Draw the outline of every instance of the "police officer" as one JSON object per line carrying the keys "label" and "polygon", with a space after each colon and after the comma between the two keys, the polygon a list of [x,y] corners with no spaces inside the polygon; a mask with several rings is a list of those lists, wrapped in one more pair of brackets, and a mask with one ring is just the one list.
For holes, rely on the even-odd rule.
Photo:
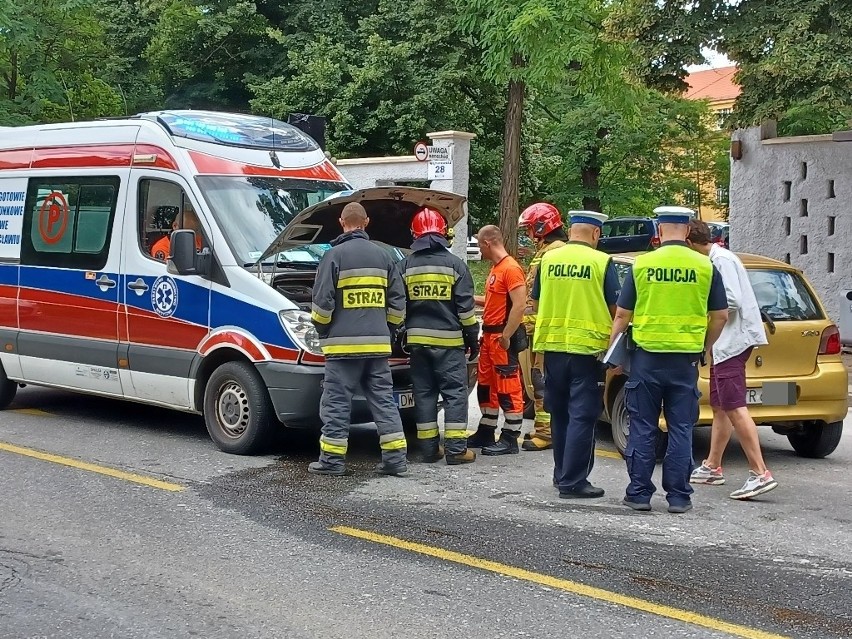
{"label": "police officer", "polygon": [[727,320],[727,299],[721,277],[707,257],[689,249],[686,243],[692,211],[682,207],[660,207],[654,210],[658,216],[661,248],[638,257],[623,283],[612,331],[612,340],[627,329],[632,318],[632,336],[637,348],[631,359],[629,378],[626,384],[626,401],[630,422],[626,459],[630,481],[623,504],[635,510],[646,511],[651,509],[650,500],[656,489],[651,480],[656,462],[655,447],[662,405],[668,427],[668,445],[663,464],[663,487],[666,492],[669,513],[684,513],[692,509],[689,479],[692,461],[692,431],[698,416],[697,368],[703,352],[710,353]]}
{"label": "police officer", "polygon": [[332,248],[326,252],[318,267],[313,293],[312,320],[318,332],[326,362],[320,414],[323,423],[320,444],[321,453],[318,461],[310,464],[308,469],[312,474],[345,475],[345,456],[347,451],[352,397],[360,387],[366,398],[378,429],[382,459],[377,472],[389,475],[403,475],[407,472],[406,441],[399,413],[393,398],[392,381],[388,360],[391,353],[391,344],[405,317],[405,295],[402,280],[389,253],[370,242],[365,229],[370,221],[362,204],[350,203],[343,206],[340,222],[344,232],[332,242]]}
{"label": "police officer", "polygon": [[474,288],[471,273],[463,261],[448,251],[447,222],[437,211],[424,207],[417,212],[412,220],[413,252],[398,265],[404,281],[407,295],[406,324],[406,343],[409,350],[418,440],[422,446],[424,461],[435,462],[442,458],[439,442],[437,401],[439,393],[443,399],[445,420],[444,443],[447,464],[454,465],[473,462],[477,456],[467,446],[468,394],[465,348],[469,349],[471,360],[479,353],[479,327],[474,312]]}
{"label": "police officer", "polygon": [[596,249],[602,225],[608,216],[594,211],[570,211],[570,240],[566,246],[547,252],[540,263],[532,294],[533,300],[538,300],[533,349],[538,354],[543,354],[545,389],[545,405],[552,419],[554,467],[554,481],[562,498],[595,498],[604,496],[604,490],[587,481],[594,462],[594,429],[603,407],[603,390],[600,384],[602,365],[597,357],[607,349],[619,288],[618,276],[610,256]]}
{"label": "police officer", "polygon": [[[518,223],[519,229],[524,229],[535,244],[537,250],[527,270],[526,285],[528,293],[532,291],[541,260],[545,254],[554,249],[564,246],[568,238],[564,230],[561,214],[556,207],[548,203],[536,203],[526,208],[521,214]],[[542,451],[552,448],[551,425],[551,416],[544,408],[543,355],[531,350],[524,354],[530,358],[531,381],[534,391],[535,418],[533,429],[524,439],[522,449],[529,451]],[[534,341],[534,331],[536,320],[534,300],[530,297],[527,302],[524,314],[524,323],[531,345]]]}

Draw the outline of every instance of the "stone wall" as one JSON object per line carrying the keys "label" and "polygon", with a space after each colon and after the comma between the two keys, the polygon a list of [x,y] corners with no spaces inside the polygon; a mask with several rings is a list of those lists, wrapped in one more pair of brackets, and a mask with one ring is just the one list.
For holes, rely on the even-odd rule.
{"label": "stone wall", "polygon": [[761,126],[735,132],[733,138],[742,143],[742,159],[732,161],[730,196],[730,242],[732,250],[769,256],[791,264],[802,270],[816,289],[834,322],[840,321],[842,295],[852,288],[852,142],[835,141],[831,135],[776,138],[775,124],[770,122]]}

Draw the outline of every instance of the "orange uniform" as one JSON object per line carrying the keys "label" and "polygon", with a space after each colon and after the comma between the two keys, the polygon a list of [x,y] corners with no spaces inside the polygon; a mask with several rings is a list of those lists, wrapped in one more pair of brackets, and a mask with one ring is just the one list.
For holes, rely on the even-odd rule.
{"label": "orange uniform", "polygon": [[477,395],[482,414],[480,426],[492,429],[496,427],[500,408],[504,410],[505,422],[504,430],[521,431],[523,415],[523,395],[517,354],[503,349],[498,342],[505,326],[511,306],[510,291],[525,285],[525,272],[513,257],[507,256],[492,268],[487,279],[482,331],[483,335],[478,367],[478,382]]}
{"label": "orange uniform", "polygon": [[[167,235],[157,241],[151,248],[151,256],[158,260],[165,261],[170,257],[170,237]],[[201,252],[202,246],[202,241],[200,235],[196,234],[196,249]]]}

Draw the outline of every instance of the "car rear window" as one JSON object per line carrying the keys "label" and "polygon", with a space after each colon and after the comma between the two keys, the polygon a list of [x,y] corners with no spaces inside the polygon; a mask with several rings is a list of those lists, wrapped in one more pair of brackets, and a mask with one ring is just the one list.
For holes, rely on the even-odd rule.
{"label": "car rear window", "polygon": [[825,319],[818,303],[800,275],[788,271],[765,269],[749,269],[748,273],[760,310],[774,321],[804,321]]}

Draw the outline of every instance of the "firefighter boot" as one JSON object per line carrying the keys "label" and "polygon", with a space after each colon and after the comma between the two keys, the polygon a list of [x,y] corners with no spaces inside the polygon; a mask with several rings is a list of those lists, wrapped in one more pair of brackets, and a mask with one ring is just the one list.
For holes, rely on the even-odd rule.
{"label": "firefighter boot", "polygon": [[446,461],[447,465],[455,465],[466,464],[474,462],[476,458],[476,453],[468,449],[459,454],[448,454],[446,457]]}
{"label": "firefighter boot", "polygon": [[520,436],[520,431],[509,431],[504,428],[501,432],[499,440],[492,445],[488,446],[482,448],[482,454],[488,456],[494,456],[519,453],[518,440]]}
{"label": "firefighter boot", "polygon": [[419,445],[421,452],[421,458],[423,463],[434,463],[440,461],[444,456],[444,451],[443,447],[440,443],[440,439],[438,436],[427,439],[420,440]]}
{"label": "firefighter boot", "polygon": [[552,448],[551,427],[549,421],[542,421],[536,420],[533,431],[528,439],[526,437],[521,445],[524,451],[544,451]]}
{"label": "firefighter boot", "polygon": [[492,427],[484,426],[480,424],[476,432],[467,438],[467,448],[480,448],[492,445],[495,443],[496,435],[496,427]]}

